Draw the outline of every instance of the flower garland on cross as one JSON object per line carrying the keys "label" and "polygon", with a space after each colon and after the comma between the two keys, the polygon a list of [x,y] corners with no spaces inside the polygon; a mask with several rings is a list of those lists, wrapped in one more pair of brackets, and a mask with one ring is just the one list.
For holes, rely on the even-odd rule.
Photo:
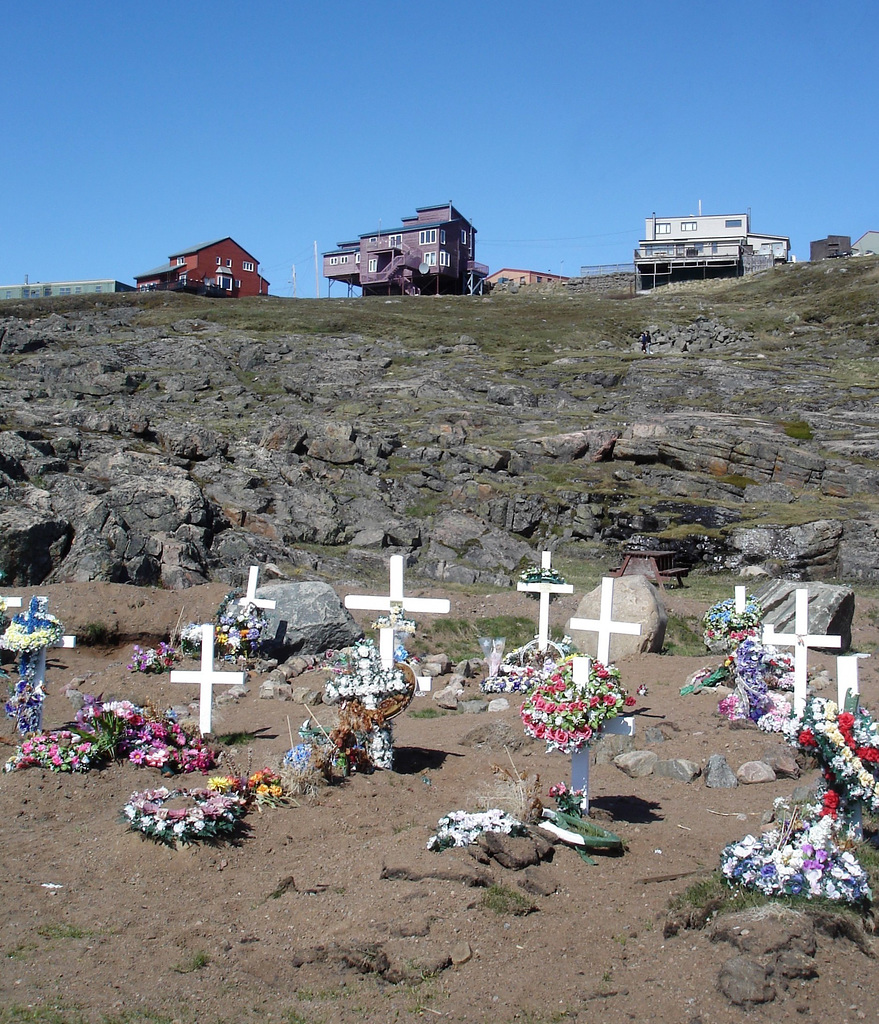
{"label": "flower garland on cross", "polygon": [[45,700],[45,649],[60,642],[63,635],[63,627],[58,619],[47,612],[47,598],[32,597],[27,612],[15,616],[0,639],[0,647],[18,654],[19,680],[14,685],[5,706],[6,716],[15,721],[18,731],[23,735],[40,731],[42,724],[43,705]]}
{"label": "flower garland on cross", "polygon": [[341,760],[350,769],[393,768],[393,741],[391,719],[405,709],[414,694],[416,683],[414,672],[407,666],[384,667],[380,654],[371,640],[365,639],[357,643],[352,656],[339,657],[333,666],[334,674],[325,684],[324,703],[341,705],[339,725],[330,734],[330,740],[342,756]]}

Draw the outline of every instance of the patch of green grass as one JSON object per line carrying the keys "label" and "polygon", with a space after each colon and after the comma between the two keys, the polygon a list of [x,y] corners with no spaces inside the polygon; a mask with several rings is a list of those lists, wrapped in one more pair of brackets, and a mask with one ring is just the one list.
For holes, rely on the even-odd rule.
{"label": "patch of green grass", "polygon": [[222,734],[216,736],[216,742],[228,746],[246,746],[251,744],[257,739],[257,734],[252,732],[242,731],[233,731],[233,732]]}
{"label": "patch of green grass", "polygon": [[813,433],[808,423],[802,420],[782,422],[783,431],[788,437],[799,440],[813,440]]}
{"label": "patch of green grass", "polygon": [[427,707],[409,712],[409,717],[417,719],[433,719],[444,716],[447,712],[443,709],[436,707]]}
{"label": "patch of green grass", "polygon": [[41,927],[37,929],[37,934],[48,939],[79,939],[91,935],[92,933],[72,925],[60,924],[49,924]]}
{"label": "patch of green grass", "polygon": [[210,959],[206,952],[202,951],[198,951],[186,960],[172,967],[172,970],[180,974],[186,974],[195,972],[204,968],[209,964]]}
{"label": "patch of green grass", "polygon": [[499,884],[494,884],[485,891],[480,902],[482,906],[498,915],[504,915],[523,916],[533,912],[537,909],[536,905],[523,893]]}
{"label": "patch of green grass", "polygon": [[705,647],[703,642],[701,626],[698,618],[690,616],[685,616],[670,612],[668,616],[663,653],[679,656],[698,656],[705,653]]}
{"label": "patch of green grass", "polygon": [[478,642],[478,637],[506,637],[506,650],[512,650],[532,640],[536,631],[536,611],[534,618],[506,615],[481,618],[473,620],[454,618],[438,618],[428,626],[433,642],[443,645],[453,662],[470,657],[482,657]]}
{"label": "patch of green grass", "polygon": [[78,631],[78,642],[85,646],[91,647],[102,646],[112,646],[117,642],[118,634],[115,628],[105,623],[97,622],[89,622]]}

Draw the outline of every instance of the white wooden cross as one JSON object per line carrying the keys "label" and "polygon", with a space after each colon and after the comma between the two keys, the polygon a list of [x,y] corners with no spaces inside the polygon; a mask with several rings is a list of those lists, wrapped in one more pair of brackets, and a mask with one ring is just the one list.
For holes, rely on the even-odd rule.
{"label": "white wooden cross", "polygon": [[241,605],[246,609],[250,606],[270,610],[276,608],[276,601],[267,599],[257,599],[256,594],[259,570],[259,567],[255,565],[249,567],[249,574],[247,590],[245,596],[237,601]]}
{"label": "white wooden cross", "polygon": [[[838,706],[840,714],[844,709],[847,697],[850,695],[859,696],[859,684],[858,665],[859,659],[869,657],[868,653],[837,657],[837,680]],[[862,803],[857,803],[851,810],[849,817],[849,825],[855,834],[855,838],[859,840],[863,838],[862,813]]]}
{"label": "white wooden cross", "polygon": [[2,601],[6,608],[22,608],[22,598],[18,597],[7,597],[0,595],[0,601]]}
{"label": "white wooden cross", "polygon": [[386,669],[394,668],[394,637],[393,616],[402,612],[422,612],[440,614],[447,614],[450,610],[450,601],[446,599],[412,598],[404,596],[403,583],[404,558],[400,555],[394,555],[390,557],[389,578],[389,593],[388,597],[374,596],[348,595],[345,600],[345,608],[362,610],[385,611],[391,616],[391,624],[380,629],[380,643],[379,648],[382,666]]}
{"label": "white wooden cross", "polygon": [[744,613],[746,609],[746,586],[737,585],[734,589],[735,594],[734,605],[735,613],[740,615]]}
{"label": "white wooden cross", "polygon": [[[519,591],[539,594],[538,650],[542,653],[547,650],[549,635],[549,608],[552,594],[573,593],[573,585],[538,581],[529,583],[520,582],[517,587]],[[541,569],[546,570],[551,570],[551,551],[542,551]]]}
{"label": "white wooden cross", "polygon": [[[590,744],[587,744],[571,754],[571,790],[583,790],[585,800],[581,805],[584,816],[588,816],[589,800],[589,776],[591,756]],[[618,716],[604,723],[599,731],[603,734],[635,735],[634,716]],[[577,657],[572,660],[572,671],[574,683],[582,687],[587,683],[591,669],[591,659],[587,657]]]}
{"label": "white wooden cross", "polygon": [[245,672],[229,672],[219,671],[214,668],[214,626],[210,624],[203,624],[201,646],[201,670],[172,670],[169,678],[172,683],[200,684],[199,708],[199,728],[202,735],[211,733],[212,687],[219,684],[232,685],[244,683]]}
{"label": "white wooden cross", "polygon": [[613,621],[612,614],[614,579],[606,576],[602,581],[599,619],[589,619],[571,618],[569,622],[569,630],[581,630],[598,633],[597,646],[597,660],[606,666],[610,663],[610,642],[612,634],[629,635],[641,635],[641,623],[636,623]]}
{"label": "white wooden cross", "polygon": [[809,648],[841,648],[841,637],[837,636],[808,634],[808,609],[809,597],[807,588],[798,588],[795,593],[796,604],[795,609],[794,633],[776,633],[773,623],[764,624],[762,640],[766,644],[792,646],[794,650],[794,710],[796,715],[801,716],[805,708],[807,696],[807,669]]}

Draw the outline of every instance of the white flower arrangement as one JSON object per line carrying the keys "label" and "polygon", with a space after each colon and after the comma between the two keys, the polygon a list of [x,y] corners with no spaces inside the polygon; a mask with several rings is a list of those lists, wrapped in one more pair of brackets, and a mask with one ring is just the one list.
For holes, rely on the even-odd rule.
{"label": "white flower arrangement", "polygon": [[450,812],[439,820],[436,833],[429,838],[427,845],[428,850],[440,851],[453,847],[464,847],[476,841],[479,835],[486,832],[495,832],[515,836],[527,836],[527,829],[519,820],[499,809],[494,808],[483,812],[471,813],[462,810]]}
{"label": "white flower arrangement", "polygon": [[354,654],[341,671],[326,682],[324,701],[329,704],[357,700],[368,710],[376,710],[388,698],[405,694],[411,690],[410,683],[399,668],[387,669],[383,667],[378,653],[371,641],[362,641],[355,649]]}

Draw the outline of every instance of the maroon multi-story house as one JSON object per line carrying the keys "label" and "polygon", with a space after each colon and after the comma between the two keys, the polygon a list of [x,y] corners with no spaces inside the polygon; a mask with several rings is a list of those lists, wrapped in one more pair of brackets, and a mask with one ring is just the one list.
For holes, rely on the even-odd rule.
{"label": "maroon multi-story house", "polygon": [[449,203],[418,208],[415,215],[403,218],[399,227],[366,232],[353,241],[340,242],[337,248],[323,254],[323,272],[328,281],[328,291],[334,281],[346,283],[349,295],[359,285],[363,295],[471,294],[480,293],[489,268],[475,261],[475,228]]}
{"label": "maroon multi-story house", "polygon": [[139,291],[164,290],[184,291],[218,297],[242,297],[268,295],[269,282],[258,274],[259,261],[229,237],[194,246],[171,254],[168,263],[134,277]]}

